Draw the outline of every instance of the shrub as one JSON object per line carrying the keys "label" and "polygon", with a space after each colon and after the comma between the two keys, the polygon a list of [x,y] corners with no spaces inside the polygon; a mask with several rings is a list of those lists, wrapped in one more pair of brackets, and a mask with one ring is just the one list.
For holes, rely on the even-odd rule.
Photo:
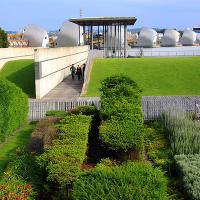
{"label": "shrub", "polygon": [[60,124],[56,125],[59,130],[58,138],[54,140],[52,146],[45,146],[45,152],[39,157],[38,162],[41,166],[45,168],[48,173],[47,180],[53,181],[59,183],[62,188],[67,184],[69,184],[73,181],[78,177],[80,171],[80,167],[86,157],[85,153],[87,149],[88,135],[89,130],[91,121],[91,117],[82,115],[69,115],[60,121]]}
{"label": "shrub", "polygon": [[27,149],[31,151],[40,152],[44,152],[44,146],[47,145],[52,145],[52,140],[53,140],[57,137],[58,133],[58,129],[53,126],[60,121],[63,117],[48,116],[48,117],[43,118],[38,122],[34,131],[31,135],[29,143],[27,146]]}
{"label": "shrub", "polygon": [[22,126],[27,119],[28,115],[28,99],[27,95],[23,93],[21,89],[16,86],[12,83],[5,79],[1,77],[0,78],[0,142],[2,142],[8,137],[17,129]]}
{"label": "shrub", "polygon": [[9,44],[7,37],[7,34],[4,30],[0,28],[0,48],[6,48],[10,45]]}
{"label": "shrub", "polygon": [[46,112],[46,116],[58,116],[56,117],[62,116],[66,116],[67,112],[65,111],[61,111],[51,110]]}
{"label": "shrub", "polygon": [[42,193],[43,185],[43,173],[35,161],[36,154],[25,152],[20,149],[16,149],[18,150],[18,154],[15,159],[14,161],[10,162],[7,168],[7,169],[2,176],[0,180],[0,199],[16,199],[15,196],[18,199],[35,199],[35,197]]}
{"label": "shrub", "polygon": [[99,130],[99,136],[100,138],[103,142],[110,150],[125,151],[129,150],[142,149],[143,145],[143,136],[144,138],[143,131],[144,133],[143,126],[143,120],[141,116],[136,114],[134,115],[127,114],[127,116],[123,115],[123,117],[121,118],[112,116],[110,120],[104,121],[102,123]]}
{"label": "shrub", "polygon": [[95,115],[97,111],[96,107],[91,105],[87,105],[89,106],[77,106],[76,109],[78,112],[83,114],[84,115]]}
{"label": "shrub", "polygon": [[176,164],[177,168],[179,171],[179,175],[183,183],[185,193],[187,194],[188,198],[188,199],[195,200],[199,200],[200,198],[200,155],[198,154],[194,155],[177,155],[174,157],[175,159]]}
{"label": "shrub", "polygon": [[74,182],[73,189],[72,197],[74,200],[85,199],[90,199],[97,200],[101,199],[108,200],[120,199],[133,200],[131,199],[138,200],[144,199],[153,200],[167,200],[166,186],[167,182],[163,172],[159,168],[154,168],[146,164],[142,163],[126,162],[128,163],[123,163],[123,165],[119,167],[109,167],[101,165],[95,169],[88,171],[83,172],[79,178]]}
{"label": "shrub", "polygon": [[196,154],[200,153],[200,136],[199,131],[200,133],[200,128],[199,124],[186,115],[184,111],[177,109],[173,108],[175,109],[171,109],[164,112],[161,119],[162,123],[166,130],[170,141],[170,145],[171,151],[173,155],[188,154]]}

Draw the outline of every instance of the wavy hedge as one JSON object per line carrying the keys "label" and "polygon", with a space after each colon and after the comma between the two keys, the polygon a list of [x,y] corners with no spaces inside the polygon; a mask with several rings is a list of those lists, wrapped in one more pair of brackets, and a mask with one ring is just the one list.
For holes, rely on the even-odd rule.
{"label": "wavy hedge", "polygon": [[200,154],[195,154],[197,155],[177,155],[174,157],[176,165],[179,171],[179,175],[183,183],[185,193],[187,194],[188,199],[193,200],[199,200],[200,198]]}
{"label": "wavy hedge", "polygon": [[39,157],[38,162],[41,166],[45,168],[48,173],[47,180],[53,181],[59,183],[61,187],[65,187],[66,184],[70,184],[73,181],[78,177],[80,171],[80,167],[86,157],[86,153],[88,140],[88,134],[90,127],[91,120],[91,116],[79,115],[69,115],[60,121],[60,124],[56,125],[59,130],[58,138],[52,141],[52,146],[45,146],[45,152]]}
{"label": "wavy hedge", "polygon": [[166,189],[167,181],[164,176],[164,172],[157,168],[153,168],[153,167],[143,163],[131,162],[126,162],[128,163],[123,163],[123,165],[119,167],[117,166],[113,167],[100,165],[95,169],[88,171],[83,172],[79,178],[75,181],[73,185],[73,189],[72,198],[75,200],[89,200],[87,199],[97,200],[101,199],[106,200],[118,200],[116,199],[130,200],[134,199],[135,200],[164,200],[168,199]]}
{"label": "wavy hedge", "polygon": [[108,149],[113,150],[120,151],[139,150],[143,148],[144,134],[143,118],[141,108],[141,91],[137,85],[133,80],[128,77],[121,75],[117,75],[115,76],[109,77],[102,81],[102,85],[100,89],[101,93],[101,105],[100,116],[102,120],[99,130],[99,136],[103,143]]}
{"label": "wavy hedge", "polygon": [[5,79],[1,77],[0,78],[0,143],[2,142],[8,137],[17,129],[23,125],[26,120],[27,122],[28,114],[28,98],[26,94],[24,94],[22,90],[12,83]]}

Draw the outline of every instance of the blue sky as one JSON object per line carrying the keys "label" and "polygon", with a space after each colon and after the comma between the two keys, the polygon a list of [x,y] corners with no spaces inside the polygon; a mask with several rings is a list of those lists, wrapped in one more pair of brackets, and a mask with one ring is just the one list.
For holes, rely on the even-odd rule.
{"label": "blue sky", "polygon": [[179,30],[187,28],[192,28],[200,22],[200,0],[98,0],[100,1],[90,0],[10,0],[8,1],[2,1],[0,5],[0,27],[7,31],[10,30],[16,31],[23,28],[28,24],[36,24],[47,30],[56,30],[60,28],[63,22],[71,18],[79,17],[81,7],[83,11],[83,17],[136,17],[137,21],[134,27],[137,28],[144,26],[162,28],[175,28]]}

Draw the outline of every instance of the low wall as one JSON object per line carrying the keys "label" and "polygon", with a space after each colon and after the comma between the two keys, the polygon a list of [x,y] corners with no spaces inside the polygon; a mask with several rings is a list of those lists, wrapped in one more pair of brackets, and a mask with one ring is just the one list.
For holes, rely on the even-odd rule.
{"label": "low wall", "polygon": [[40,99],[44,96],[49,92],[61,82],[63,81],[63,79],[70,75],[70,68],[72,64],[75,64],[75,68],[77,65],[81,65],[87,61],[89,50],[89,46],[80,46],[78,47],[63,47],[59,48],[41,49],[36,49],[35,52],[34,56],[35,62],[35,81],[36,95],[36,99]]}
{"label": "low wall", "polygon": [[0,70],[2,69],[6,62],[13,60],[24,59],[34,59],[34,49],[36,48],[29,47],[27,48],[0,48]]}

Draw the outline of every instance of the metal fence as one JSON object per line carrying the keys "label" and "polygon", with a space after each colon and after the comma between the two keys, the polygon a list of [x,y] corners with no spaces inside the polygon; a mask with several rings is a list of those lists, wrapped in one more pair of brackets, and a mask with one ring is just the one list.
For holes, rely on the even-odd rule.
{"label": "metal fence", "polygon": [[[173,107],[181,109],[187,112],[193,113],[197,114],[198,110],[196,104],[200,104],[200,96],[144,96],[146,97],[142,97],[142,105],[143,119],[146,120],[158,120],[163,111]],[[101,108],[100,98],[86,98],[82,97],[84,98],[79,98],[78,100],[58,101],[30,101],[29,104],[29,120],[38,120],[41,118],[45,117],[46,112],[49,110],[63,110],[67,111],[68,109],[72,109],[78,106],[83,105],[93,105],[99,109]]]}

